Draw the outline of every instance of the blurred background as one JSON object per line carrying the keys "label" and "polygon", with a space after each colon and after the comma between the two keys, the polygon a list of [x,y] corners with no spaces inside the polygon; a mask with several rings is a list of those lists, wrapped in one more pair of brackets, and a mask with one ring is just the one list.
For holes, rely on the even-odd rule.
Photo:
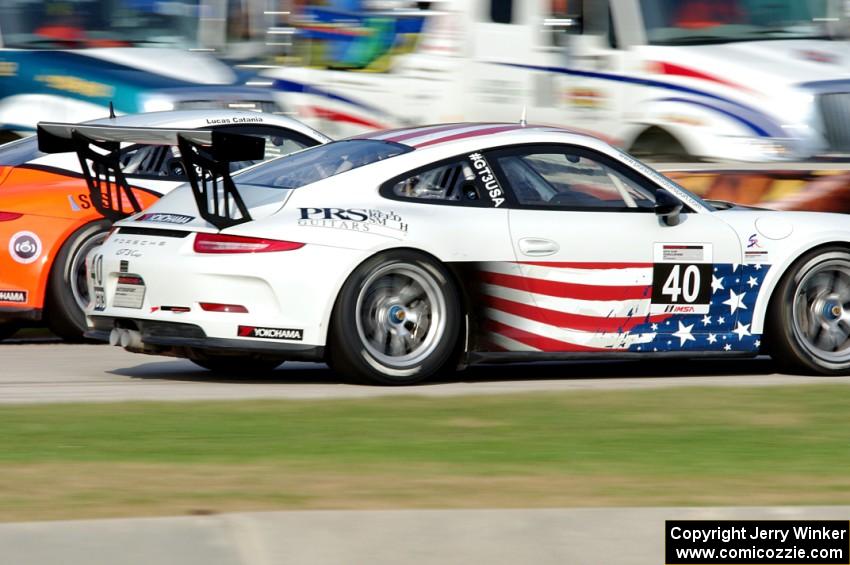
{"label": "blurred background", "polygon": [[449,121],[517,121],[525,108],[529,122],[557,125],[591,133],[655,163],[656,167],[704,197],[777,208],[850,211],[847,155],[850,151],[850,3],[842,0],[447,0],[424,2],[404,0],[199,0],[195,1],[109,0],[43,1],[0,0],[0,138],[4,141],[32,134],[39,120],[80,121],[106,116],[110,102],[118,114],[207,107],[245,109],[290,114],[337,138],[361,131]]}

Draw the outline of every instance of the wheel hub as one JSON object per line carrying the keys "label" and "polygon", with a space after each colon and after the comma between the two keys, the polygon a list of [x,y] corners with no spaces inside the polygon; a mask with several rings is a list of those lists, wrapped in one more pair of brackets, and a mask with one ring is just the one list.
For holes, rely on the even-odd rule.
{"label": "wheel hub", "polygon": [[364,281],[357,303],[357,329],[362,343],[372,356],[381,362],[394,367],[414,366],[426,358],[438,344],[445,327],[445,303],[437,284],[429,273],[418,266],[395,264],[381,267]]}
{"label": "wheel hub", "polygon": [[813,355],[830,363],[844,363],[850,360],[850,266],[845,261],[833,260],[824,262],[807,272],[798,285],[794,300],[794,331],[801,341],[802,345]]}
{"label": "wheel hub", "polygon": [[399,324],[403,323],[407,316],[407,312],[404,307],[398,305],[394,305],[389,308],[388,313],[389,321],[394,324]]}

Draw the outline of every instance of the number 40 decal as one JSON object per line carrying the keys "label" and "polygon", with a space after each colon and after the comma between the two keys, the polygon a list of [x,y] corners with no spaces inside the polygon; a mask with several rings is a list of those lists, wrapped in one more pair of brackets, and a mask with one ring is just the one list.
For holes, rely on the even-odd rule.
{"label": "number 40 decal", "polygon": [[662,293],[669,296],[670,302],[675,303],[679,302],[679,296],[681,295],[685,303],[694,303],[699,295],[700,273],[697,265],[674,265],[669,275],[662,288]]}
{"label": "number 40 decal", "polygon": [[655,263],[653,269],[652,304],[684,304],[688,305],[703,304],[709,304],[711,294],[710,289],[712,265],[705,263],[696,264],[678,263]]}

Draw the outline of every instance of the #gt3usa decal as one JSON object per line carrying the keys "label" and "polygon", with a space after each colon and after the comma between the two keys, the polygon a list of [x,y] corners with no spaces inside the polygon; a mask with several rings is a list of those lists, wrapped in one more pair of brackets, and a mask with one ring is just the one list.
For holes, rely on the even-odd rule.
{"label": "#gt3usa decal", "polygon": [[478,176],[479,180],[483,185],[487,194],[493,203],[493,206],[497,208],[505,202],[504,192],[497,179],[483,155],[477,152],[467,156]]}
{"label": "#gt3usa decal", "polygon": [[270,339],[285,340],[299,341],[303,340],[303,329],[293,329],[264,327],[244,326],[240,325],[236,334],[240,337],[246,337]]}
{"label": "#gt3usa decal", "polygon": [[395,237],[405,234],[408,230],[408,225],[401,216],[394,212],[375,209],[360,209],[326,208],[299,208],[300,216],[298,220],[298,226],[329,228],[373,233]]}
{"label": "#gt3usa decal", "polygon": [[0,302],[21,303],[27,303],[28,295],[27,291],[7,290],[0,290]]}
{"label": "#gt3usa decal", "polygon": [[194,216],[182,215],[183,214],[161,213],[148,213],[139,217],[137,221],[146,222],[151,222],[173,224],[183,225],[188,223],[195,219]]}

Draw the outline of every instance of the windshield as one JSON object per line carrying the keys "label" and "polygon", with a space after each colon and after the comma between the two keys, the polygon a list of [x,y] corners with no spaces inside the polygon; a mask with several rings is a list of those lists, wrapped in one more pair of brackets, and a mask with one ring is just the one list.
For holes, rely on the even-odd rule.
{"label": "windshield", "polygon": [[147,44],[173,46],[184,48],[194,47],[197,41],[198,15],[198,0],[161,2],[154,0],[73,0],[57,1],[25,0],[0,0],[0,31],[5,47],[34,48],[120,47]]}
{"label": "windshield", "polygon": [[235,176],[234,180],[240,184],[247,184],[273,188],[289,189],[296,188],[366,165],[412,151],[410,147],[395,143],[376,140],[355,140],[333,142],[298,152],[257,166]]}
{"label": "windshield", "polygon": [[774,39],[798,39],[829,38],[826,22],[828,18],[828,0],[641,0],[641,7],[649,44],[662,45],[703,44]]}
{"label": "windshield", "polygon": [[45,154],[39,151],[37,137],[33,136],[10,142],[0,146],[0,166],[17,166],[33,160],[45,155]]}

